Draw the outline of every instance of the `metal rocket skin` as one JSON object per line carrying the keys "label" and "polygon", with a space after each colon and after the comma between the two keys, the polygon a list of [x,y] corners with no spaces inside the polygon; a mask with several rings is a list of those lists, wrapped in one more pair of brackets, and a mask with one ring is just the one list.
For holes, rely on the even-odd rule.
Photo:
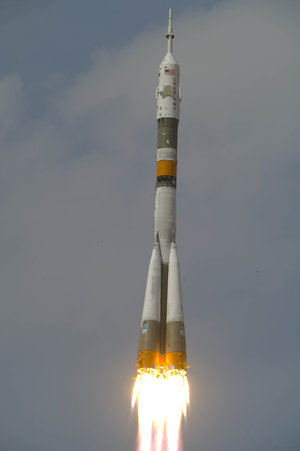
{"label": "metal rocket skin", "polygon": [[180,68],[172,53],[172,42],[174,38],[172,23],[171,8],[169,14],[169,23],[167,36],[168,50],[160,65],[158,86],[156,90],[156,115],[158,128],[157,141],[157,170],[154,219],[154,246],[149,267],[142,318],[137,363],[137,369],[144,368],[151,368],[169,370],[186,370],[186,348],[179,265],[175,241],[176,227],[176,187],[177,165],[177,137],[181,96],[179,84]]}

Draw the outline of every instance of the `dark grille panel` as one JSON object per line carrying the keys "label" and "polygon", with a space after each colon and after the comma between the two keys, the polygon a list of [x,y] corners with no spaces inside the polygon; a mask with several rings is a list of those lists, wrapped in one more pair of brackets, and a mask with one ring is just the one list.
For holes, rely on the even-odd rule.
{"label": "dark grille panel", "polygon": [[156,187],[163,186],[170,186],[174,188],[176,188],[176,177],[167,175],[161,175],[163,176],[158,176],[156,180]]}

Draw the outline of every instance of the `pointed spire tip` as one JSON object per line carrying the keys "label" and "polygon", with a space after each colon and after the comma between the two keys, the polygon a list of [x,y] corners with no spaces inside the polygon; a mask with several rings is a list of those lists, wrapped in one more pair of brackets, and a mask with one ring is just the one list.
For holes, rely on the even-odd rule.
{"label": "pointed spire tip", "polygon": [[172,10],[170,7],[169,11],[169,15],[168,28],[168,34],[172,34],[173,33],[172,14]]}
{"label": "pointed spire tip", "polygon": [[168,52],[171,53],[172,53],[172,41],[174,38],[173,30],[172,17],[172,10],[170,7],[169,11],[168,28],[168,32],[166,36],[166,37],[168,41]]}

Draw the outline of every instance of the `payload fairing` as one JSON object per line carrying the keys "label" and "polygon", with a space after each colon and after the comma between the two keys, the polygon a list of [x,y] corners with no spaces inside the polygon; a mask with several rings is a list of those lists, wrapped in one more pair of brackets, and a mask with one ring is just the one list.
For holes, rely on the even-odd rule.
{"label": "payload fairing", "polygon": [[158,130],[157,139],[157,169],[154,220],[154,246],[149,266],[141,324],[137,363],[137,369],[155,369],[160,372],[186,370],[186,346],[182,300],[179,265],[175,241],[176,231],[176,188],[177,166],[177,138],[181,96],[179,84],[180,68],[172,53],[172,43],[174,39],[171,10],[169,10],[169,19],[168,32],[166,36],[168,46],[167,53],[159,67],[159,79],[156,91],[156,114]]}

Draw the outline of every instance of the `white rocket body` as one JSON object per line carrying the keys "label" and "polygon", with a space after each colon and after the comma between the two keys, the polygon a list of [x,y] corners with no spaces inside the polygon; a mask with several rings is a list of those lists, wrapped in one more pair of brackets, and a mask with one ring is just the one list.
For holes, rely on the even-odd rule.
{"label": "white rocket body", "polygon": [[[158,85],[156,91],[156,116],[157,120],[164,118],[171,118],[179,121],[181,95],[179,86],[180,72],[180,68],[172,53],[172,42],[173,36],[172,24],[169,19],[168,38],[168,50],[159,67],[159,74]],[[169,258],[171,237],[176,233],[176,191],[170,186],[157,186],[155,200],[154,227],[154,236],[159,235],[163,262],[167,263]],[[175,170],[177,163],[177,147],[172,149],[170,140],[166,139],[166,147],[157,148],[157,162],[170,161],[174,162]]]}
{"label": "white rocket body", "polygon": [[167,370],[184,370],[186,366],[186,350],[181,289],[178,258],[175,241],[176,229],[176,190],[177,168],[177,134],[180,110],[181,91],[179,86],[180,68],[172,53],[172,44],[173,36],[171,9],[169,15],[169,24],[167,37],[168,47],[167,53],[160,65],[158,85],[156,91],[156,116],[158,127],[157,152],[157,170],[154,217],[154,247],[149,267],[141,326],[137,368],[163,368]]}

